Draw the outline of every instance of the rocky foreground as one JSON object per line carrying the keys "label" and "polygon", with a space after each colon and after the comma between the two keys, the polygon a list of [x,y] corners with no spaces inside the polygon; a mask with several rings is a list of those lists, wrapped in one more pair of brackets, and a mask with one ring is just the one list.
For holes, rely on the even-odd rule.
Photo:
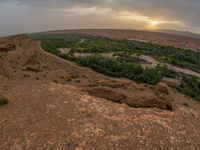
{"label": "rocky foreground", "polygon": [[4,95],[8,100],[8,104],[0,107],[0,149],[74,149],[78,150],[87,149],[112,149],[116,150],[129,149],[131,150],[136,149],[161,149],[165,150],[172,149],[179,149],[186,150],[191,149],[195,150],[200,149],[200,106],[198,102],[194,101],[161,83],[155,87],[147,85],[139,85],[129,80],[111,78],[94,72],[90,69],[79,67],[72,63],[61,59],[45,52],[41,49],[39,43],[30,39],[24,34],[19,36],[0,38],[0,95]]}

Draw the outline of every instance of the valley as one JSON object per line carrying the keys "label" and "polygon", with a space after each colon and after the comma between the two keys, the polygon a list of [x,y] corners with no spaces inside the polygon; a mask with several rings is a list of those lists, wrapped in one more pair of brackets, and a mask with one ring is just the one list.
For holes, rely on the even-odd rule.
{"label": "valley", "polygon": [[[60,57],[74,62],[81,66],[88,67],[100,73],[111,76],[116,77],[124,77],[132,80],[138,83],[146,83],[155,85],[161,81],[163,77],[167,77],[177,79],[181,81],[181,86],[172,86],[177,89],[181,92],[196,99],[196,100],[200,100],[199,94],[200,92],[198,88],[200,75],[199,71],[200,65],[200,53],[173,47],[171,46],[162,46],[154,44],[145,43],[140,41],[132,41],[124,39],[122,40],[106,38],[95,36],[87,36],[80,34],[35,34],[29,36],[33,38],[33,39],[40,40],[42,48],[47,51],[59,56]],[[65,47],[69,49],[67,53],[63,53],[57,49],[61,47]]]}
{"label": "valley", "polygon": [[[75,33],[41,33],[25,35],[26,34],[4,37],[0,37],[0,102],[0,136],[0,149],[74,149],[78,150],[87,149],[179,149],[199,149],[200,131],[199,76],[199,53],[170,46],[164,46],[133,40],[113,38],[102,36],[80,34],[76,34],[80,31],[74,31]],[[177,55],[173,55],[175,51]]]}

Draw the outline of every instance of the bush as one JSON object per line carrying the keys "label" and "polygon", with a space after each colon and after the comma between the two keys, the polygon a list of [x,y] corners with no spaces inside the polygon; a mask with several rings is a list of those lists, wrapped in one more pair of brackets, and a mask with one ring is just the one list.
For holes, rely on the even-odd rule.
{"label": "bush", "polygon": [[0,96],[0,106],[4,105],[8,103],[8,99],[6,97]]}
{"label": "bush", "polygon": [[35,77],[36,80],[40,80],[39,77]]}
{"label": "bush", "polygon": [[93,55],[84,57],[79,57],[76,59],[76,63],[79,65],[91,68],[96,71],[104,74],[109,76],[118,77],[124,77],[132,79],[134,78],[134,75],[138,75],[142,73],[144,71],[141,65],[130,63],[122,62],[124,63],[119,62],[114,58],[105,57],[100,55]]}
{"label": "bush", "polygon": [[67,76],[69,77],[66,77],[66,81],[72,81],[72,80],[71,76]]}
{"label": "bush", "polygon": [[173,77],[173,78],[177,76],[177,73],[168,69],[166,68],[168,67],[161,67],[159,66],[153,69],[148,69],[144,70],[140,64],[131,63],[127,62],[120,62],[116,60],[118,59],[113,58],[105,57],[101,55],[91,55],[89,56],[76,58],[76,63],[79,65],[91,68],[97,72],[110,76],[115,77],[124,77],[133,80],[138,83],[148,83],[154,85],[161,81],[164,76],[169,77]]}
{"label": "bush", "polygon": [[189,107],[189,104],[188,103],[184,103],[181,105],[188,107]]}
{"label": "bush", "polygon": [[58,83],[58,81],[56,80],[52,81],[55,83]]}
{"label": "bush", "polygon": [[200,101],[200,83],[199,79],[195,77],[191,77],[187,76],[184,75],[182,79],[182,81],[181,85],[179,89],[179,91],[191,97],[196,99],[196,100]]}

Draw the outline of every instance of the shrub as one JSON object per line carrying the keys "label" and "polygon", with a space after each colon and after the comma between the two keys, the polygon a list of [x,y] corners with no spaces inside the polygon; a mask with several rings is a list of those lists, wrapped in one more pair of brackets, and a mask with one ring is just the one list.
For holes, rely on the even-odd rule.
{"label": "shrub", "polygon": [[60,77],[61,79],[65,79],[65,77],[61,75]]}
{"label": "shrub", "polygon": [[117,84],[109,83],[103,83],[102,86],[105,86],[113,88],[118,88],[118,85]]}
{"label": "shrub", "polygon": [[66,77],[66,81],[72,81],[72,79],[69,75],[69,77]]}
{"label": "shrub", "polygon": [[144,88],[140,88],[140,91],[144,91]]}
{"label": "shrub", "polygon": [[58,81],[56,80],[52,81],[55,83],[58,83]]}
{"label": "shrub", "polygon": [[148,69],[144,70],[140,64],[131,63],[127,62],[120,62],[116,59],[115,58],[111,58],[100,55],[91,55],[89,56],[76,58],[76,63],[79,65],[91,68],[97,72],[110,76],[115,77],[124,77],[133,80],[138,83],[146,83],[154,85],[161,81],[164,76],[169,77],[173,77],[174,79],[177,75],[177,73],[168,69],[165,67],[157,66],[156,68],[152,69]]}
{"label": "shrub", "polygon": [[34,78],[37,80],[40,80],[39,77]]}
{"label": "shrub", "polygon": [[189,104],[187,103],[183,103],[183,106],[189,107]]}
{"label": "shrub", "polygon": [[8,99],[6,97],[0,96],[0,106],[2,106],[8,103]]}

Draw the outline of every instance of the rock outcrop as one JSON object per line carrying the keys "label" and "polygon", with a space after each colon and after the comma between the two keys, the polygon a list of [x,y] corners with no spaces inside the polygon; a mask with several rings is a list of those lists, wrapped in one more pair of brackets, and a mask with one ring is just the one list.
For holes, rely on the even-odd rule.
{"label": "rock outcrop", "polygon": [[124,103],[131,107],[140,108],[156,108],[169,110],[173,110],[172,103],[168,100],[167,100],[164,98],[157,98],[159,97],[146,98],[138,97],[130,98],[131,97],[124,99],[123,102]]}
{"label": "rock outcrop", "polygon": [[114,90],[102,88],[103,87],[98,87],[100,88],[94,88],[86,90],[84,91],[87,91],[89,95],[91,95],[97,97],[103,98],[108,100],[111,101],[118,103],[124,103],[131,107],[140,108],[156,108],[169,110],[173,110],[172,104],[170,101],[163,97],[151,97],[140,95],[135,95],[131,97],[119,92],[115,92]]}
{"label": "rock outcrop", "polygon": [[2,37],[4,38],[0,38],[0,52],[4,52],[14,50],[16,46],[13,42],[13,37]]}
{"label": "rock outcrop", "polygon": [[0,60],[0,76],[7,77],[9,77],[9,75],[7,71],[4,66],[3,62]]}
{"label": "rock outcrop", "polygon": [[115,102],[119,103],[124,99],[127,97],[123,94],[119,93],[118,93],[114,91],[103,88],[96,88],[88,90],[87,91],[88,93],[93,96],[102,98]]}
{"label": "rock outcrop", "polygon": [[162,83],[158,83],[155,87],[155,91],[158,92],[165,94],[167,94],[168,96],[169,92],[169,88],[166,84]]}

